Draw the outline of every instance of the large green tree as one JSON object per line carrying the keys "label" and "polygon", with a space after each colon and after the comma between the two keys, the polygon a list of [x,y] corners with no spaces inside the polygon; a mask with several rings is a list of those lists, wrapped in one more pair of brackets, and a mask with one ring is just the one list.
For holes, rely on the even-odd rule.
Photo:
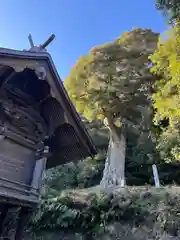
{"label": "large green tree", "polygon": [[101,182],[103,186],[120,184],[124,184],[124,177],[127,129],[130,129],[136,133],[141,131],[138,123],[143,120],[142,116],[148,116],[147,106],[149,102],[150,89],[153,79],[152,75],[149,71],[149,63],[148,56],[154,52],[157,44],[158,34],[148,29],[134,29],[130,32],[125,33],[120,37],[112,42],[93,48],[87,56],[82,56],[71,71],[70,75],[65,81],[65,85],[72,100],[75,104],[79,112],[89,120],[97,119],[101,119],[109,130],[110,135],[109,146],[105,166],[103,178]]}

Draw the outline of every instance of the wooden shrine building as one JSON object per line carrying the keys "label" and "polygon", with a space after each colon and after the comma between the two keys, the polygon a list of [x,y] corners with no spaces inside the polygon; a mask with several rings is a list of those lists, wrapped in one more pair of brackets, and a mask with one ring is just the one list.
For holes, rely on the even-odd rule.
{"label": "wooden shrine building", "polygon": [[17,229],[14,238],[7,237],[7,239],[21,239],[22,230],[34,208],[39,204],[42,175],[44,169],[54,167],[72,161],[78,160],[96,154],[95,148],[78,114],[69,98],[50,55],[46,52],[45,48],[51,40],[49,40],[39,47],[35,47],[30,37],[31,49],[28,51],[18,51],[4,48],[0,48],[0,236],[5,238],[9,230],[7,217],[9,209],[18,208],[18,216]]}

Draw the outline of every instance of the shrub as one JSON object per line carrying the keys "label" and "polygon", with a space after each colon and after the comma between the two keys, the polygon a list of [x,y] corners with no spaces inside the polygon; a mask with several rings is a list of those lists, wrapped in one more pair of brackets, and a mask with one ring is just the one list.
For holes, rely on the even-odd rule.
{"label": "shrub", "polygon": [[172,188],[171,190],[161,189],[130,188],[122,190],[119,192],[115,192],[108,194],[86,194],[86,198],[83,193],[82,193],[77,190],[73,192],[66,192],[58,197],[47,200],[42,200],[41,206],[38,213],[34,217],[30,225],[34,230],[41,229],[60,229],[82,233],[95,233],[99,231],[105,230],[107,225],[117,221],[120,223],[138,227],[143,225],[152,230],[156,225],[160,226],[161,232],[165,231],[170,234],[176,236],[178,233],[180,218],[179,211],[180,213],[180,195]]}

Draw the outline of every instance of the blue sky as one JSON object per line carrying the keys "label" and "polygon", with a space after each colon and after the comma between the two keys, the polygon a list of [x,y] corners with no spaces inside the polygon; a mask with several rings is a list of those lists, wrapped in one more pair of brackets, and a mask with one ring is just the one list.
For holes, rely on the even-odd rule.
{"label": "blue sky", "polygon": [[51,54],[61,77],[63,79],[67,76],[72,66],[80,56],[87,53],[94,45],[98,45],[112,40],[121,35],[122,32],[131,30],[134,27],[151,28],[157,32],[163,32],[167,28],[166,23],[161,14],[155,9],[154,0],[69,0],[0,0],[1,5],[0,18],[0,47],[5,47],[19,49],[29,49],[28,34],[31,33],[33,37],[34,42],[38,45],[44,42],[52,32],[56,35],[56,39],[48,48],[48,50]]}

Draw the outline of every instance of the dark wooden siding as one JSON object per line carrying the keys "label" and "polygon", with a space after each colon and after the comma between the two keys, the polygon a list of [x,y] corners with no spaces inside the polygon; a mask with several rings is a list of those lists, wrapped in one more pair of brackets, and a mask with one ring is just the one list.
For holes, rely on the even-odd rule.
{"label": "dark wooden siding", "polygon": [[3,139],[5,140],[0,140],[0,177],[4,178],[24,184],[30,184],[30,182],[32,177],[35,161],[35,155],[34,151],[16,143],[13,141],[9,139]]}

